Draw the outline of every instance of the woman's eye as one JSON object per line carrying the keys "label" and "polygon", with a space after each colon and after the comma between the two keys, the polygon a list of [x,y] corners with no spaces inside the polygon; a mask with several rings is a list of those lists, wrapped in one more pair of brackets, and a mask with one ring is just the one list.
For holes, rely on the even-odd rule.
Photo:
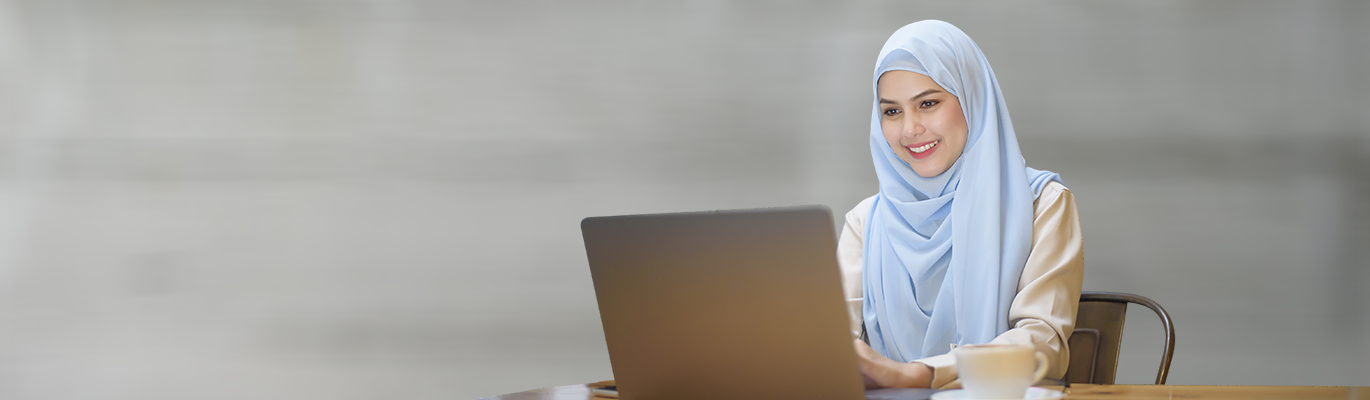
{"label": "woman's eye", "polygon": [[938,102],[939,101],[931,100],[927,100],[920,103],[920,108],[929,108],[937,104]]}
{"label": "woman's eye", "polygon": [[897,115],[899,112],[899,110],[894,108],[890,108],[892,109],[887,109],[882,113],[886,116],[892,116],[890,117]]}

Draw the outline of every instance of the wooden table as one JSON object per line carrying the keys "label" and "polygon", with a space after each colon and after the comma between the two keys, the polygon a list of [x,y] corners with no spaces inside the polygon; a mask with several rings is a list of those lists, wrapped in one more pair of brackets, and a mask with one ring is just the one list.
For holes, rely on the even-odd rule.
{"label": "wooden table", "polygon": [[[1098,400],[1141,399],[1186,399],[1297,400],[1370,400],[1370,387],[1287,386],[1189,386],[1167,385],[1105,385],[1075,384],[1068,388],[1066,399]],[[560,386],[486,398],[493,400],[606,400],[590,395],[589,386],[612,384],[612,380],[590,384]]]}

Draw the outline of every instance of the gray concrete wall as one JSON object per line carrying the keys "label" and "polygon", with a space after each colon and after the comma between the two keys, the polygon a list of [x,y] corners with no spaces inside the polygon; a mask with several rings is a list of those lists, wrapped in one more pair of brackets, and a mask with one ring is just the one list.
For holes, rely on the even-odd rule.
{"label": "gray concrete wall", "polygon": [[[585,216],[820,203],[841,213],[877,189],[867,146],[871,67],[880,45],[898,26],[921,19],[947,19],[975,38],[998,73],[1029,165],[1060,172],[1078,200],[1086,237],[1086,288],[1147,294],[1171,310],[1179,333],[1171,384],[1370,385],[1370,252],[1370,112],[1370,3],[1356,1],[774,2],[613,2],[0,0],[0,388],[6,399],[467,398],[612,378],[578,228]],[[1159,326],[1141,309],[1132,309],[1119,381],[1151,382],[1160,342]]]}

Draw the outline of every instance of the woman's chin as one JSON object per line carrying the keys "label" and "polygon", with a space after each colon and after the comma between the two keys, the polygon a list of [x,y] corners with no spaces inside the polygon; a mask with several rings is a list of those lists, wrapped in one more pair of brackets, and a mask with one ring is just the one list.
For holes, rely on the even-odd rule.
{"label": "woman's chin", "polygon": [[949,167],[943,166],[944,167],[924,166],[922,167],[914,167],[913,169],[916,174],[921,177],[926,178],[933,178],[939,176],[949,170]]}

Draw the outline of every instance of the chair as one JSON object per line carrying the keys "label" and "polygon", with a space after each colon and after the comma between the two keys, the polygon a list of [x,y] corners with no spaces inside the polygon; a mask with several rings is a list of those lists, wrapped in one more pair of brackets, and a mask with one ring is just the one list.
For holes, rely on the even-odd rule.
{"label": "chair", "polygon": [[1161,361],[1155,384],[1165,384],[1174,349],[1174,327],[1168,313],[1156,302],[1146,297],[1124,293],[1102,292],[1082,292],[1075,329],[1069,339],[1070,359],[1068,368],[1063,380],[1068,383],[1114,384],[1127,305],[1133,303],[1148,307],[1159,316],[1164,330],[1165,338]]}

